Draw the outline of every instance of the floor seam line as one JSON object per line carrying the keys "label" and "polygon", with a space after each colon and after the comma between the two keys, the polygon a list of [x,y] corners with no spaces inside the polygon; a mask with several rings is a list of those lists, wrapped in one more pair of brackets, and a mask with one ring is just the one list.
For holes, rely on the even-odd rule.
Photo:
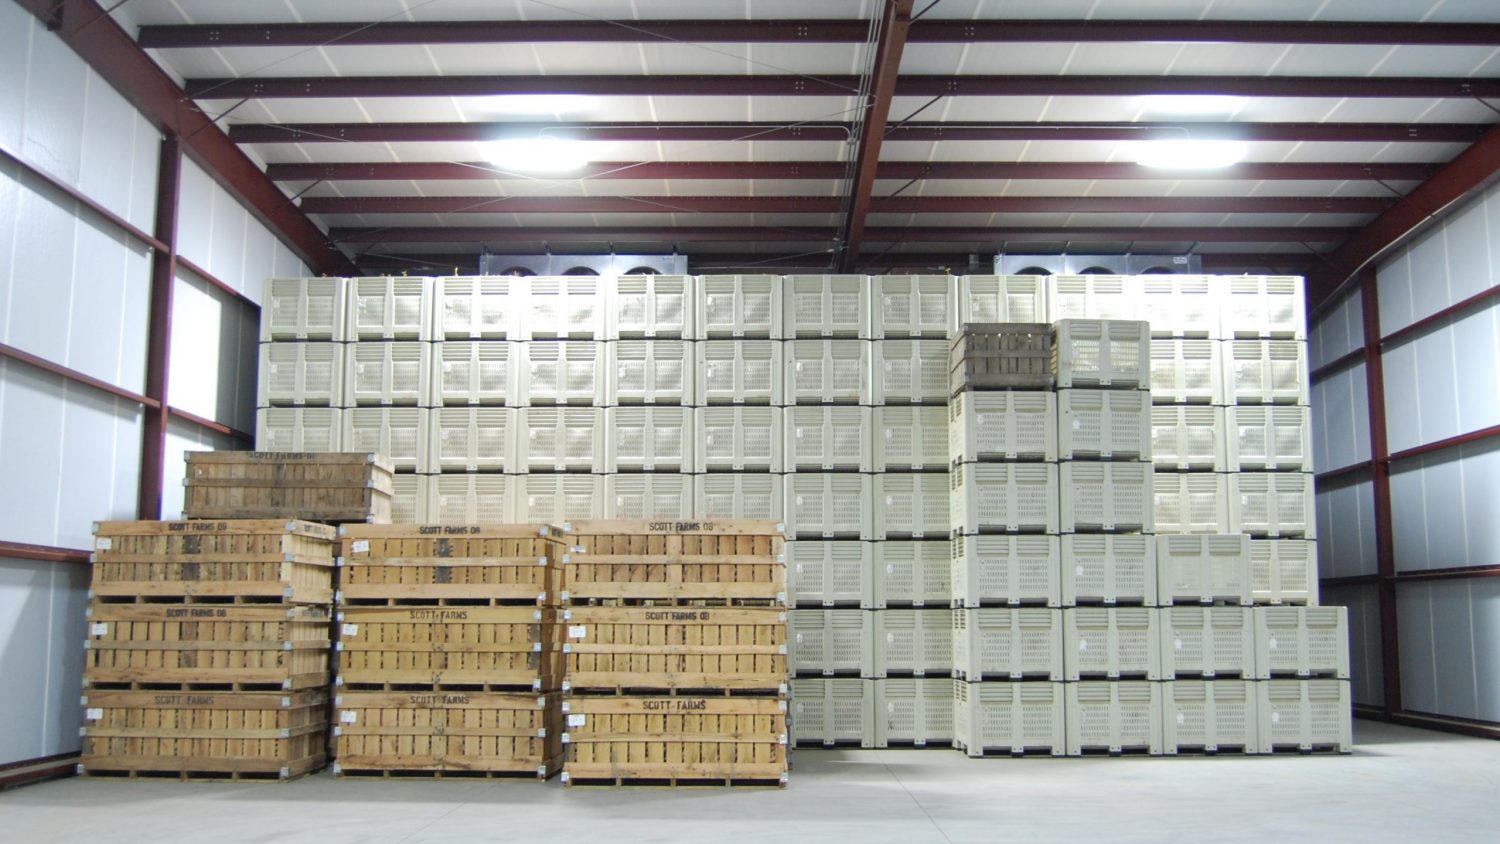
{"label": "floor seam line", "polygon": [[900,778],[888,763],[881,763],[887,771],[913,802],[920,809],[944,840],[952,844],[952,840],[943,829]]}

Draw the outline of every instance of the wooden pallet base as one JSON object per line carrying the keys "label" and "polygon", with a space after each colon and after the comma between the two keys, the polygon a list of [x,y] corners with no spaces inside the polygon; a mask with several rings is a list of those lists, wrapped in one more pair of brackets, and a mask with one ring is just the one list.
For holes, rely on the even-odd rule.
{"label": "wooden pallet base", "polygon": [[108,756],[86,756],[79,758],[78,775],[85,778],[140,779],[166,779],[188,781],[275,782],[296,779],[320,770],[327,764],[326,754],[319,755],[283,764],[275,760],[255,759],[234,759]]}
{"label": "wooden pallet base", "polygon": [[714,788],[728,787],[741,788],[786,788],[788,783],[783,778],[689,778],[667,777],[583,777],[573,778],[564,773],[563,784],[568,787],[609,787]]}
{"label": "wooden pallet base", "polygon": [[785,603],[779,598],[657,598],[585,597],[569,594],[564,604],[570,607],[682,607],[705,608],[762,607],[782,607]]}
{"label": "wooden pallet base", "polygon": [[187,693],[276,692],[305,689],[313,689],[327,685],[327,678],[324,674],[290,678],[276,682],[173,682],[100,680],[86,677],[84,691],[183,692]]}
{"label": "wooden pallet base", "polygon": [[466,693],[530,693],[554,691],[558,690],[559,682],[549,678],[538,678],[529,684],[481,683],[403,683],[357,682],[340,681],[337,685],[339,689],[354,692],[388,692],[392,693],[431,692]]}
{"label": "wooden pallet base", "polygon": [[[92,595],[93,599],[101,604],[140,605],[190,605],[256,606],[304,603],[309,606],[325,606],[328,600],[289,601],[284,593],[255,595],[152,595],[130,594],[104,594],[94,591]],[[330,600],[333,593],[329,590],[327,594]]]}
{"label": "wooden pallet base", "polygon": [[436,760],[424,757],[416,758],[397,757],[391,758],[357,756],[340,758],[333,766],[333,773],[340,778],[426,779],[535,779],[545,781],[561,772],[564,762],[560,756],[543,762],[532,760],[476,759],[455,757]]}
{"label": "wooden pallet base", "polygon": [[545,596],[540,594],[523,598],[485,598],[463,597],[435,598],[387,598],[351,597],[347,594],[339,594],[339,608],[376,607],[396,607],[400,608],[415,607],[527,607],[544,606],[546,602]]}

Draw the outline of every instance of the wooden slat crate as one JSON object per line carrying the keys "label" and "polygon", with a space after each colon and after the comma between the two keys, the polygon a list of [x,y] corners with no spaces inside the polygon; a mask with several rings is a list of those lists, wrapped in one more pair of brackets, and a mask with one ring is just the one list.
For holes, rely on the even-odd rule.
{"label": "wooden slat crate", "polygon": [[785,694],[788,674],[786,610],[781,608],[577,607],[563,611],[565,631],[564,660],[566,671],[565,692],[697,691],[710,693]]}
{"label": "wooden slat crate", "polygon": [[551,529],[534,525],[347,525],[340,528],[340,605],[408,605],[422,603],[449,605],[555,604],[562,593],[561,562],[566,547]]}
{"label": "wooden slat crate", "polygon": [[271,606],[176,604],[110,604],[94,602],[90,608],[84,680],[87,687],[120,690],[265,691],[314,688],[328,685],[330,613],[326,608]]}
{"label": "wooden slat crate", "polygon": [[329,738],[329,690],[312,690],[293,693],[161,693],[157,691],[89,691],[84,698],[83,756],[78,761],[78,772],[87,777],[159,777],[186,780],[290,780],[320,770],[327,761]]}
{"label": "wooden slat crate", "polygon": [[786,605],[784,525],[767,520],[731,520],[727,521],[604,521],[571,523],[562,534],[570,546],[564,565],[566,585],[565,603],[732,605]]}
{"label": "wooden slat crate", "polygon": [[292,693],[178,693],[89,690],[83,699],[85,717],[78,773],[87,776],[160,777],[185,779],[286,780],[322,769],[326,761],[328,722],[328,696],[326,688]]}
{"label": "wooden slat crate", "polygon": [[560,694],[442,692],[345,692],[336,697],[334,721],[335,773],[341,776],[465,776],[506,774],[532,776],[545,780],[560,770],[562,756]]}
{"label": "wooden slat crate", "polygon": [[370,453],[219,452],[188,452],[183,515],[189,519],[238,519],[293,518],[334,523],[351,522],[390,523],[393,466]]}
{"label": "wooden slat crate", "polygon": [[339,610],[338,684],[348,690],[371,691],[403,691],[415,688],[458,691],[547,691],[556,689],[561,677],[560,636],[555,610],[531,607],[347,607]]}
{"label": "wooden slat crate", "polygon": [[103,601],[182,602],[267,602],[328,605],[333,595],[335,529],[311,522],[264,519],[214,521],[111,521],[95,523],[91,592]]}
{"label": "wooden slat crate", "polygon": [[1053,383],[1050,325],[1042,323],[965,323],[950,341],[949,367],[950,373],[950,394],[955,395],[967,389],[1049,389]]}
{"label": "wooden slat crate", "polygon": [[564,780],[565,785],[748,785],[785,786],[787,774],[786,701],[772,698],[696,697],[574,697],[565,701]]}

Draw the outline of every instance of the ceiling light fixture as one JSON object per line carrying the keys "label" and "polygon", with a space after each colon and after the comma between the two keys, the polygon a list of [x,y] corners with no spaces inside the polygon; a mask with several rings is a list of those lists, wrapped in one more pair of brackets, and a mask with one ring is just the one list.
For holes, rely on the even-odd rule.
{"label": "ceiling light fixture", "polygon": [[1248,145],[1241,141],[1211,140],[1167,140],[1135,141],[1131,152],[1135,161],[1142,166],[1165,169],[1188,170],[1200,170],[1225,168],[1241,162],[1247,153]]}
{"label": "ceiling light fixture", "polygon": [[1223,95],[1149,95],[1139,98],[1142,109],[1148,113],[1184,116],[1228,116],[1239,110],[1246,100],[1242,97]]}
{"label": "ceiling light fixture", "polygon": [[526,138],[494,141],[486,144],[486,155],[489,161],[502,169],[528,173],[559,173],[579,170],[591,162],[589,145],[581,141],[558,138]]}

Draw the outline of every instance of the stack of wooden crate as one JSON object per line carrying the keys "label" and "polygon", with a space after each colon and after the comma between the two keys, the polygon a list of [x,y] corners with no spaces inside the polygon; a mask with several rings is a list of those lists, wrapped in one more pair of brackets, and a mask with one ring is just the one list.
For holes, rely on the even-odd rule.
{"label": "stack of wooden crate", "polygon": [[105,522],[96,524],[83,703],[86,713],[79,773],[94,776],[158,776],[189,779],[291,779],[320,769],[325,765],[328,724],[330,602],[333,592],[335,528],[307,522],[278,520],[233,520],[229,521]]}
{"label": "stack of wooden crate", "polygon": [[528,775],[546,779],[558,771],[561,758],[560,699],[560,634],[555,606],[561,595],[560,562],[564,548],[553,530],[542,526],[468,525],[347,525],[341,528],[338,655],[334,770],[338,775],[463,777],[468,776]]}
{"label": "stack of wooden crate", "polygon": [[303,453],[222,451],[188,453],[183,514],[186,519],[291,518],[335,524],[368,522],[382,524],[391,522],[392,465],[372,453]]}
{"label": "stack of wooden crate", "polygon": [[564,782],[569,785],[785,785],[787,770],[787,679],[784,537],[775,522],[756,520],[721,521],[589,522],[564,526],[570,548],[564,563],[569,607],[564,610]]}

